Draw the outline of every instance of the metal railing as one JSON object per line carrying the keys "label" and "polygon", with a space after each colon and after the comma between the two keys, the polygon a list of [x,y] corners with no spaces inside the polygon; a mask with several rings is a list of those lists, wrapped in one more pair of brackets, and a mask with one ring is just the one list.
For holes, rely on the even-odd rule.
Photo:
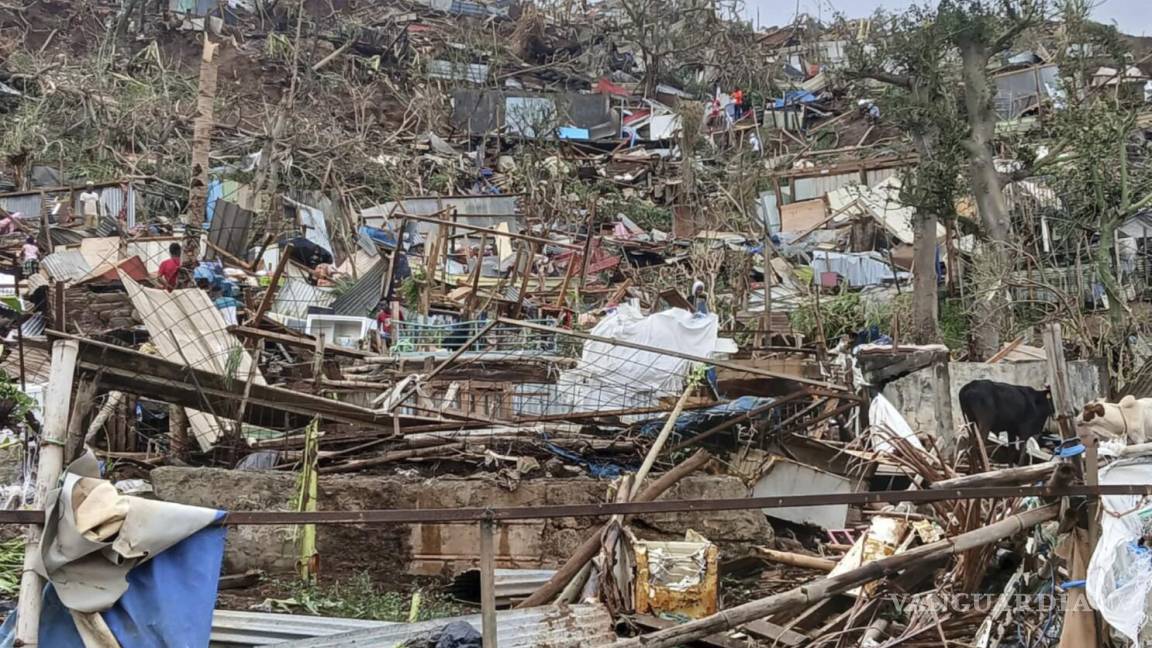
{"label": "metal railing", "polygon": [[[501,323],[497,323],[479,339],[469,345],[469,341],[485,327],[489,325],[489,321],[478,320],[447,323],[397,322],[395,328],[395,338],[390,349],[393,355],[424,354],[443,351],[454,352],[467,345],[466,352],[545,353],[554,354],[558,352],[559,347],[557,334]],[[530,320],[534,323],[552,325],[550,320]]]}

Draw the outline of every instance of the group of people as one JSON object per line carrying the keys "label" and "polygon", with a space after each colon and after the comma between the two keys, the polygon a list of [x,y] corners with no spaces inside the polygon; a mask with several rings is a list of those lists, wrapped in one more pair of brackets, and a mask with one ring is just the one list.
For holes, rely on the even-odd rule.
{"label": "group of people", "polygon": [[227,325],[234,326],[239,324],[238,313],[243,303],[236,298],[237,292],[235,284],[216,271],[211,263],[201,262],[189,273],[182,260],[183,249],[179,243],[172,243],[169,247],[169,258],[160,263],[157,274],[159,284],[169,291],[179,288],[187,287],[191,284],[207,293],[215,306],[221,313]]}

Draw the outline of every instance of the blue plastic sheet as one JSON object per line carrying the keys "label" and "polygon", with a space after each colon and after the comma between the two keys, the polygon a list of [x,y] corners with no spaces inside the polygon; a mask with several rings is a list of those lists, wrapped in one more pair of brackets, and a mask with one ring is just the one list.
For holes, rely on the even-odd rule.
{"label": "blue plastic sheet", "polygon": [[593,476],[599,478],[615,478],[623,474],[624,470],[622,466],[613,463],[592,461],[586,459],[577,453],[554,445],[550,443],[545,443],[545,448],[554,455],[571,463],[583,467]]}
{"label": "blue plastic sheet", "polygon": [[359,232],[372,240],[373,242],[391,249],[395,248],[396,240],[395,236],[391,231],[375,227],[367,226],[361,226]]}
{"label": "blue plastic sheet", "polygon": [[785,93],[784,99],[774,99],[774,109],[781,109],[787,106],[800,104],[811,103],[818,99],[814,94],[804,91],[792,91]]}
{"label": "blue plastic sheet", "polygon": [[[688,432],[702,431],[730,418],[772,404],[777,399],[766,397],[743,396],[734,400],[701,410],[689,411],[684,412],[678,417],[674,427],[674,432],[681,434]],[[639,424],[638,431],[645,436],[655,436],[662,428],[667,417],[661,417],[644,421]],[[763,416],[768,416],[769,412],[765,412]]]}
{"label": "blue plastic sheet", "polygon": [[[126,576],[130,587],[115,605],[101,614],[122,648],[202,648],[209,645],[212,621],[224,548],[226,528],[214,523],[135,568]],[[40,646],[56,648],[83,648],[83,643],[67,608],[62,605],[52,586],[45,588],[40,624]],[[0,647],[12,646],[15,636],[15,612],[0,626]],[[221,521],[226,513],[220,512],[216,521]]]}

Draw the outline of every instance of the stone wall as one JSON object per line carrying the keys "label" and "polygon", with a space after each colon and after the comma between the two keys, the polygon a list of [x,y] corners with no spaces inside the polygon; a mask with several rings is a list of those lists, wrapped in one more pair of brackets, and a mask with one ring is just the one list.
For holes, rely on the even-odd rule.
{"label": "stone wall", "polygon": [[[318,510],[354,510],[419,508],[502,507],[597,503],[605,501],[608,483],[591,479],[542,479],[522,481],[513,491],[483,477],[463,478],[447,476],[428,479],[357,476],[321,476],[319,484]],[[457,572],[477,564],[478,532],[476,523],[428,525],[320,525],[316,534],[322,569],[331,568],[426,575]],[[165,500],[229,510],[290,510],[295,488],[295,476],[285,473],[165,467],[152,470],[151,479],[157,496]],[[562,518],[558,519],[511,521],[500,525],[496,543],[499,568],[554,568],[564,561],[598,522],[595,518]],[[644,539],[682,539],[685,529],[694,529],[727,549],[725,555],[733,555],[748,546],[772,543],[772,530],[760,510],[640,516],[632,521],[632,528]],[[296,559],[290,527],[242,526],[229,529],[224,569],[231,573],[257,568],[276,573],[292,570]],[[665,495],[664,499],[716,499],[748,496],[747,488],[735,477],[699,475],[687,478]]]}
{"label": "stone wall", "polygon": [[[1047,364],[1043,361],[1003,362],[992,364],[969,362],[950,362],[949,367],[953,421],[953,429],[959,429],[963,424],[963,416],[958,399],[959,390],[971,380],[984,379],[1042,389],[1048,384]],[[882,393],[907,420],[914,431],[935,433],[936,427],[933,370],[929,367],[890,382],[883,388]],[[1068,362],[1068,377],[1072,406],[1077,407],[1108,394],[1106,371],[1101,361],[1080,360]]]}

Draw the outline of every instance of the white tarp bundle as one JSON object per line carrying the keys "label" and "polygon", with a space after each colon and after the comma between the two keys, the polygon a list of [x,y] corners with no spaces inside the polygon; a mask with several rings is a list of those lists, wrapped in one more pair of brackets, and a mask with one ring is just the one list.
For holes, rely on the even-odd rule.
{"label": "white tarp bundle", "polygon": [[893,453],[895,449],[888,439],[894,437],[903,439],[916,449],[924,450],[923,446],[901,413],[882,395],[878,395],[872,400],[869,410],[869,422],[873,428],[872,441],[874,449],[878,452]]}
{"label": "white tarp bundle", "polygon": [[[1143,547],[1139,545],[1147,525],[1152,522],[1152,502],[1139,495],[1115,495],[1100,497],[1103,509],[1100,538],[1089,563],[1085,587],[1089,602],[1114,629],[1139,645],[1139,636],[1147,621],[1152,590],[1152,547]],[[1152,484],[1152,458],[1139,458],[1115,463],[1100,471],[1099,484],[1139,485]]]}
{"label": "white tarp bundle", "polygon": [[[581,360],[576,368],[562,373],[558,380],[558,386],[563,404],[575,412],[603,411],[654,406],[661,397],[680,395],[689,361],[669,355],[596,341],[589,341],[584,344]],[[645,316],[635,307],[624,304],[594,327],[589,334],[705,358],[710,357],[716,346],[718,334],[718,318],[714,315],[695,315],[683,309],[675,308]]]}

